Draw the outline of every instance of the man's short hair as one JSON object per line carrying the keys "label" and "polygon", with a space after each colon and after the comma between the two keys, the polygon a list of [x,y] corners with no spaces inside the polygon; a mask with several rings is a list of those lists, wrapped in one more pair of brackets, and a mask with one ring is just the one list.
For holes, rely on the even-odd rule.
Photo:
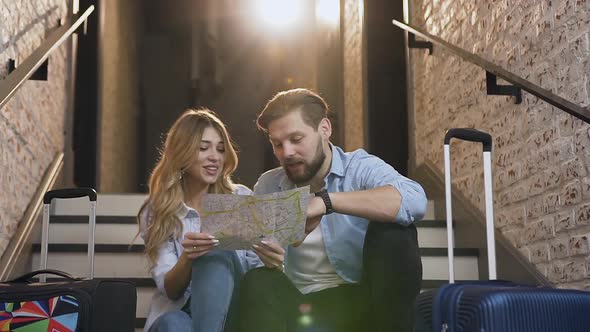
{"label": "man's short hair", "polygon": [[322,119],[328,117],[329,107],[323,98],[318,94],[310,90],[301,88],[298,88],[279,92],[268,102],[263,110],[259,115],[257,119],[257,127],[264,132],[268,134],[268,127],[271,122],[280,118],[292,112],[299,111],[304,122],[316,131]]}

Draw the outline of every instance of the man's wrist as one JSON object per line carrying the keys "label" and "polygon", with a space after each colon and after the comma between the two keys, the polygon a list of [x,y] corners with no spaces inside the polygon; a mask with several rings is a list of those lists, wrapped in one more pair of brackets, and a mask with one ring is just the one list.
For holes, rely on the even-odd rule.
{"label": "man's wrist", "polygon": [[333,206],[330,198],[329,194],[326,189],[322,189],[321,191],[315,193],[315,196],[320,197],[324,203],[325,207],[325,215],[327,215],[333,212],[334,212]]}

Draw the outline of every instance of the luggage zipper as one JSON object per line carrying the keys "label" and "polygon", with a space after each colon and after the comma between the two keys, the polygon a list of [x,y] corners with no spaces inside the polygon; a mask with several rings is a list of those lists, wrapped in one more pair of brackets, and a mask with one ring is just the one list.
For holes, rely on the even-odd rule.
{"label": "luggage zipper", "polygon": [[446,332],[448,329],[448,325],[447,323],[443,323],[442,325],[441,332]]}
{"label": "luggage zipper", "polygon": [[57,296],[70,295],[75,297],[79,302],[78,311],[80,315],[77,323],[76,330],[81,332],[86,331],[86,327],[80,326],[89,316],[89,308],[91,304],[90,297],[86,292],[71,288],[66,288],[59,290],[49,290],[45,291],[35,290],[31,290],[30,293],[21,295],[20,296],[10,295],[6,291],[2,292],[0,290],[0,302],[8,302],[12,303],[16,302],[33,301],[37,301],[41,299],[46,299]]}

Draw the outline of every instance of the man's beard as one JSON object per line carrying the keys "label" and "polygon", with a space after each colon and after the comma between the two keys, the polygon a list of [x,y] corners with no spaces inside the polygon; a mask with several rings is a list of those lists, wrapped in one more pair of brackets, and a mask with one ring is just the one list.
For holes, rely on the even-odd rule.
{"label": "man's beard", "polygon": [[[323,150],[322,140],[319,140],[314,157],[310,163],[308,163],[304,160],[300,159],[287,159],[283,167],[285,171],[288,178],[295,184],[305,184],[309,182],[317,173],[319,171],[325,160],[326,156]],[[303,172],[299,175],[292,174],[286,166],[286,165],[300,163],[298,162],[303,162]]]}

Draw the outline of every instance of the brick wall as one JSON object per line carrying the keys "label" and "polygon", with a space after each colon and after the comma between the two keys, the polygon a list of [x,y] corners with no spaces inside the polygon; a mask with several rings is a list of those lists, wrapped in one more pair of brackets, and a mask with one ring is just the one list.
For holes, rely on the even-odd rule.
{"label": "brick wall", "polygon": [[[491,133],[494,138],[493,160],[496,225],[529,260],[557,286],[590,289],[590,260],[586,258],[590,252],[590,126],[526,93],[522,104],[516,106],[509,97],[485,96],[485,71],[435,47],[435,54],[429,57],[425,50],[411,50],[412,60],[415,121],[416,163],[431,162],[443,173],[442,144],[445,129],[452,127],[474,127]],[[541,1],[523,0],[476,1],[460,0],[410,0],[411,23],[481,56],[575,103],[586,106],[590,105],[590,53],[589,46],[590,24],[590,0]],[[483,180],[481,164],[481,150],[469,144],[458,142],[452,144],[454,181],[478,208],[483,211]]]}
{"label": "brick wall", "polygon": [[[69,56],[66,42],[49,57],[48,81],[29,81],[24,84],[7,105],[0,109],[0,255],[4,252],[22,217],[25,210],[45,171],[57,152],[63,150],[65,113],[67,108],[66,80],[69,76]],[[59,18],[66,17],[68,10],[68,1],[57,0],[22,1],[0,0],[0,80],[7,76],[7,65],[9,57],[22,62],[41,44],[47,34],[57,26]]]}
{"label": "brick wall", "polygon": [[363,50],[363,0],[345,0],[342,8],[343,12],[342,37],[343,60],[344,104],[344,143],[344,148],[349,151],[366,146],[364,128],[365,130],[364,112],[365,100],[364,95]]}

